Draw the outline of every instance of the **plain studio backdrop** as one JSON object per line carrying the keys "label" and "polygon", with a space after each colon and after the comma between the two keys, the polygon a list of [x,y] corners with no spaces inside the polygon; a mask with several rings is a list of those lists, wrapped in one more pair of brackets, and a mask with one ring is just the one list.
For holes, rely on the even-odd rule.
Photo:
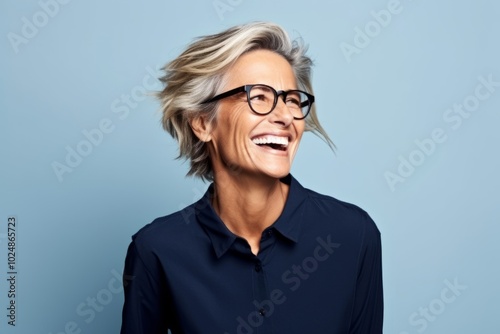
{"label": "plain studio backdrop", "polygon": [[[500,247],[497,241],[500,230],[499,180],[500,106],[500,3],[491,1],[435,1],[423,0],[331,1],[197,0],[105,1],[33,0],[27,1],[4,1],[0,4],[1,66],[0,89],[0,287],[1,333],[45,334],[76,333],[106,334],[119,332],[123,298],[120,278],[130,236],[153,219],[180,209],[198,199],[208,185],[184,176],[189,166],[176,159],[177,145],[161,128],[157,102],[146,94],[159,88],[159,67],[176,57],[194,37],[214,33],[234,25],[259,20],[278,22],[294,37],[304,38],[315,63],[313,79],[319,118],[337,146],[335,155],[319,138],[306,132],[291,172],[306,187],[358,205],[370,213],[382,232],[385,293],[385,334],[446,333],[464,334],[498,332]],[[15,218],[15,275],[8,274],[9,251],[8,218]]]}

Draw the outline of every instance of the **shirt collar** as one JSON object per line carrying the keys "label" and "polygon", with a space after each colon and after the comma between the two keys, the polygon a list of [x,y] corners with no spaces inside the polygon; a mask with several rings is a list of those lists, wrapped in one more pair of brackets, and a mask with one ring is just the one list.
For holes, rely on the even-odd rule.
{"label": "shirt collar", "polygon": [[[211,184],[202,198],[194,205],[198,222],[202,225],[211,240],[213,248],[218,258],[222,256],[231,246],[237,238],[225,225],[212,207],[210,198],[212,197],[214,190],[213,184]],[[290,186],[288,197],[285,204],[284,210],[275,222],[270,228],[273,228],[286,238],[294,242],[298,242],[303,214],[303,208],[302,204],[307,196],[307,192],[293,176],[290,174],[280,180]]]}

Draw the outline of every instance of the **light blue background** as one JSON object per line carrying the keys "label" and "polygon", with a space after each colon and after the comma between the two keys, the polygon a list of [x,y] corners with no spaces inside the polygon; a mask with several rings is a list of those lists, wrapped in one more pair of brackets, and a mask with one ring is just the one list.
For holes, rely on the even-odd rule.
{"label": "light blue background", "polygon": [[[500,216],[499,198],[500,86],[456,129],[442,118],[448,108],[474,94],[480,76],[500,82],[500,3],[492,1],[457,1],[401,0],[398,13],[379,31],[373,30],[369,44],[348,60],[341,50],[341,43],[354,44],[356,26],[362,29],[375,18],[369,13],[387,8],[389,1],[266,1],[262,0],[120,1],[74,1],[59,5],[58,12],[15,52],[7,34],[22,34],[23,18],[43,20],[42,7],[37,1],[2,1],[0,5],[1,64],[0,89],[0,254],[1,278],[6,274],[6,220],[11,214],[18,218],[18,315],[16,328],[6,325],[7,287],[5,278],[0,279],[1,333],[62,333],[67,323],[74,321],[82,333],[103,334],[118,333],[123,299],[114,286],[114,274],[122,272],[126,248],[133,233],[156,217],[176,211],[200,197],[207,185],[184,176],[188,165],[174,159],[177,153],[175,142],[160,128],[157,102],[137,96],[128,107],[120,98],[140,90],[145,77],[148,87],[155,83],[149,73],[175,57],[194,37],[220,31],[232,25],[258,20],[269,20],[283,25],[294,37],[303,36],[315,61],[314,84],[319,117],[339,149],[334,155],[319,138],[306,133],[292,171],[304,186],[358,205],[369,212],[382,232],[385,293],[385,333],[498,333],[500,247],[498,243]],[[97,128],[103,119],[109,119],[112,129],[82,162],[59,180],[51,164],[65,161],[68,146],[74,149],[85,137],[82,132]],[[404,181],[391,188],[383,175],[387,172],[397,173],[400,155],[407,159],[418,147],[414,141],[430,138],[434,128],[441,128],[446,137]],[[93,319],[76,311],[88,311],[87,298],[112,296]],[[450,303],[439,302],[446,280],[465,286]],[[432,321],[418,314],[420,307],[433,307]],[[218,12],[214,4],[227,3],[225,12]],[[415,311],[419,324],[408,320]]]}

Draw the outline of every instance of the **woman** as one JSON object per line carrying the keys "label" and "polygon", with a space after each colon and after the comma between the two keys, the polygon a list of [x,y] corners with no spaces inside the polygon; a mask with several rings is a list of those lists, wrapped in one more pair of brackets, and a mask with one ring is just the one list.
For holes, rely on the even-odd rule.
{"label": "woman", "polygon": [[382,333],[383,312],[380,233],[368,215],[357,207],[303,188],[289,173],[304,130],[318,133],[328,143],[333,145],[317,120],[311,86],[311,62],[300,43],[292,43],[284,30],[275,24],[259,22],[231,28],[219,34],[203,37],[194,42],[180,56],[165,67],[166,75],[162,78],[165,88],[158,94],[162,104],[164,128],[179,142],[180,156],[190,160],[190,174],[213,181],[202,199],[181,211],[157,219],[134,235],[127,254],[124,275],[132,278],[125,281],[125,301],[123,311],[122,334],[183,333]]}

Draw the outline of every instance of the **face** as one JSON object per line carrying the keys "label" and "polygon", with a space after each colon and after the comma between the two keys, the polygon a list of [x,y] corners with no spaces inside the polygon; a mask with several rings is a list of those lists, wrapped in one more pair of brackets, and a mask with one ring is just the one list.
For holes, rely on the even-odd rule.
{"label": "face", "polygon": [[[246,175],[276,178],[281,178],[287,175],[290,171],[293,159],[298,148],[305,126],[305,120],[295,120],[280,97],[275,108],[269,115],[259,115],[252,112],[248,104],[246,93],[240,93],[219,101],[219,108],[216,123],[207,136],[215,177],[221,172],[235,170]],[[257,50],[245,54],[239,58],[227,74],[225,83],[220,92],[224,92],[248,84],[265,84],[272,87],[276,90],[285,90],[297,89],[297,85],[293,71],[289,63],[282,56],[267,50]]]}

